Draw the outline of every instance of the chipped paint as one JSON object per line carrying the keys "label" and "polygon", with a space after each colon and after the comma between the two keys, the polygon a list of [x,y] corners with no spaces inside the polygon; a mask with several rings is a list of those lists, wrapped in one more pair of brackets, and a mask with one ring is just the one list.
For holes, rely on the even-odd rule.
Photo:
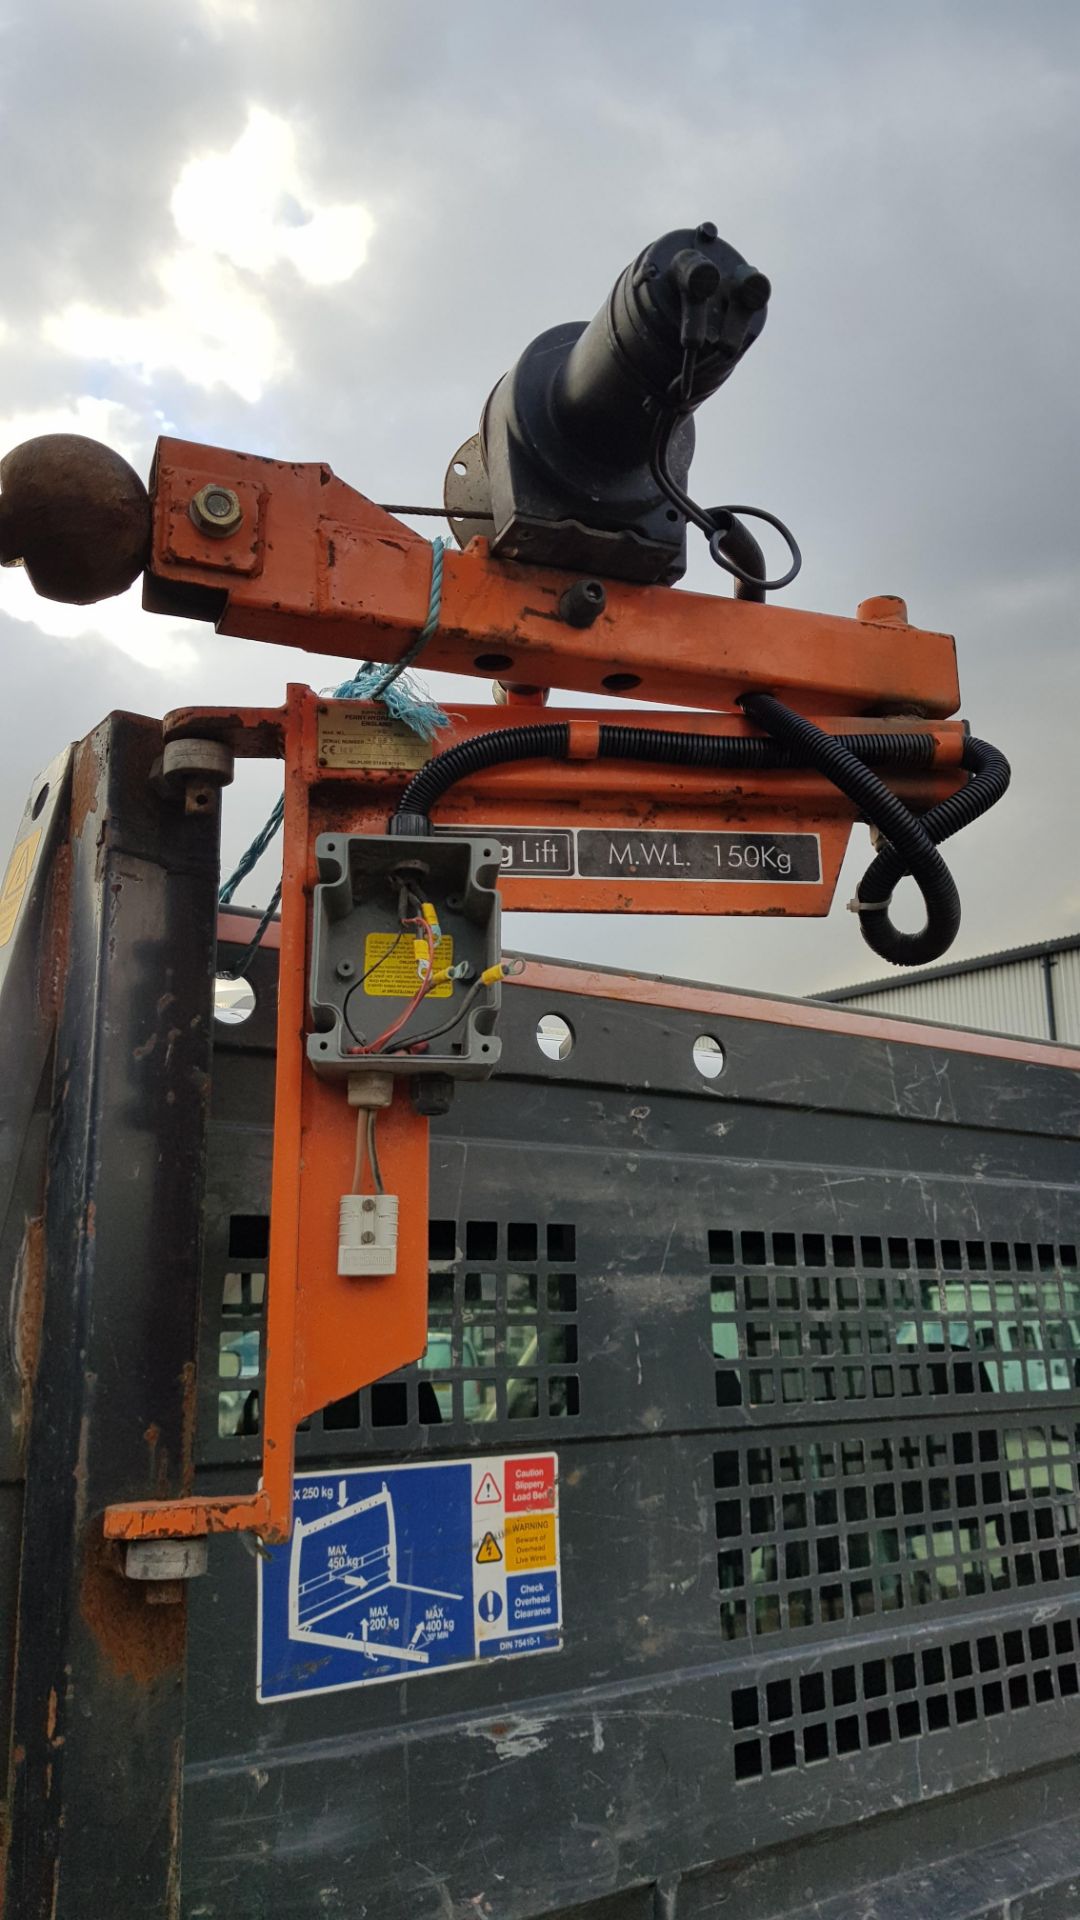
{"label": "chipped paint", "polygon": [[11,1299],[11,1348],[19,1383],[19,1401],[17,1409],[13,1409],[13,1421],[24,1443],[29,1430],[33,1389],[39,1362],[45,1286],[45,1244],[43,1219],[35,1218],[27,1223],[17,1262]]}
{"label": "chipped paint", "polygon": [[72,838],[81,838],[89,816],[97,814],[99,785],[104,772],[104,761],[99,743],[102,736],[98,731],[86,737],[76,748],[72,771],[71,804],[70,820]]}
{"label": "chipped paint", "polygon": [[469,1725],[464,1729],[471,1737],[491,1741],[500,1760],[519,1760],[548,1747],[551,1737],[549,1720],[541,1717],[520,1716],[512,1719]]}
{"label": "chipped paint", "polygon": [[183,1791],[184,1737],[182,1733],[173,1741],[172,1767],[169,1787],[168,1810],[169,1849],[166,1884],[166,1900],[164,1920],[179,1920],[181,1888],[181,1838]]}
{"label": "chipped paint", "polygon": [[49,892],[38,969],[38,998],[40,1011],[45,1019],[52,1021],[59,1017],[67,971],[71,902],[72,858],[70,846],[66,843],[55,848],[51,860],[48,879]]}

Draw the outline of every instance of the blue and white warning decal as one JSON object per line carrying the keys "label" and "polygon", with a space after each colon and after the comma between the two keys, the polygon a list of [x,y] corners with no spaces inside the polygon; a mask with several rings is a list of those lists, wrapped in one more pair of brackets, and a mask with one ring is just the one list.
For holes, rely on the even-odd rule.
{"label": "blue and white warning decal", "polygon": [[271,1549],[259,1563],[258,1700],[266,1702],[422,1675],[487,1659],[551,1651],[562,1645],[557,1456],[544,1453],[298,1475],[294,1485],[294,1526],[289,1544]]}

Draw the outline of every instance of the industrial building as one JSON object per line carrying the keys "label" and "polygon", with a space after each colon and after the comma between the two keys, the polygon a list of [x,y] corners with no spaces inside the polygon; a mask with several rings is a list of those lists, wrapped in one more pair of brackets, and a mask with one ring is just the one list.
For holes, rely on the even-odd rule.
{"label": "industrial building", "polygon": [[1080,933],[922,970],[829,990],[813,996],[817,999],[858,1009],[945,1023],[980,1031],[1057,1041],[1080,1046]]}

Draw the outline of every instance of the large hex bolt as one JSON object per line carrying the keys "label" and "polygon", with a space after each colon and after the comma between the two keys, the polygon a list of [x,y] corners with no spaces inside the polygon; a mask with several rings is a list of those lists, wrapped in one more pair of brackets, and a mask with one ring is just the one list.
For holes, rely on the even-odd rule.
{"label": "large hex bolt", "polygon": [[234,533],[242,523],[243,512],[238,495],[231,489],[215,483],[200,488],[191,501],[189,511],[191,519],[200,531],[215,538],[224,538]]}

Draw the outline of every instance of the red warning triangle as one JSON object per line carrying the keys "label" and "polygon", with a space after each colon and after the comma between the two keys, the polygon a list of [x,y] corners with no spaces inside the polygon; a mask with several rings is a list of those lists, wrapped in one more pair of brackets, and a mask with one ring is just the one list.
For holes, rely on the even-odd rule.
{"label": "red warning triangle", "polygon": [[474,1504],[487,1504],[500,1503],[502,1499],[502,1494],[499,1486],[491,1472],[486,1472],[474,1498]]}

